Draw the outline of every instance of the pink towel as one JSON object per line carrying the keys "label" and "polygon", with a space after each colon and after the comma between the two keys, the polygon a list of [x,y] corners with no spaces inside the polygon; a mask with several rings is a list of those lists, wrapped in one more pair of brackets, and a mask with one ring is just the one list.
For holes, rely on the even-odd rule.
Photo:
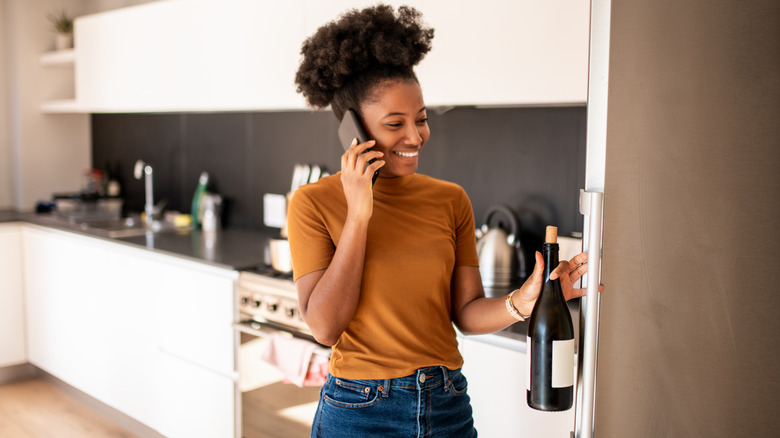
{"label": "pink towel", "polygon": [[329,359],[321,355],[313,355],[306,377],[303,383],[304,386],[321,386],[325,383],[329,370]]}
{"label": "pink towel", "polygon": [[[294,338],[279,334],[275,334],[270,337],[270,342],[260,358],[276,367],[285,377],[285,381],[301,387],[306,386],[322,386],[327,375],[327,365],[328,359],[313,352],[319,347],[310,341]],[[323,377],[323,359],[325,366],[325,374]]]}

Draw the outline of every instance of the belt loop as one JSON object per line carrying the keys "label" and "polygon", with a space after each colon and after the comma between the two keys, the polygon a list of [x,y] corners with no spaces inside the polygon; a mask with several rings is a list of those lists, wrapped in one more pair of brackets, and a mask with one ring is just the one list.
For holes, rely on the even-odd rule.
{"label": "belt loop", "polygon": [[382,397],[387,398],[385,397],[389,397],[390,393],[391,381],[393,379],[385,379],[382,388],[381,393],[382,391]]}
{"label": "belt loop", "polygon": [[448,374],[448,370],[445,366],[440,366],[441,370],[442,368],[444,383],[444,389],[445,391],[449,391],[450,387],[450,382]]}

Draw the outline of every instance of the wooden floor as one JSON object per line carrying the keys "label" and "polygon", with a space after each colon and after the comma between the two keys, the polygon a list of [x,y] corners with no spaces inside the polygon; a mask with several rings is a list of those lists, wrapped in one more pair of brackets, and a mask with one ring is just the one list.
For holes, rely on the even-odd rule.
{"label": "wooden floor", "polygon": [[121,428],[49,383],[39,379],[33,379],[20,382],[0,385],[0,437],[29,438],[47,438],[51,437],[64,438],[99,438],[110,437],[137,438],[137,436]]}

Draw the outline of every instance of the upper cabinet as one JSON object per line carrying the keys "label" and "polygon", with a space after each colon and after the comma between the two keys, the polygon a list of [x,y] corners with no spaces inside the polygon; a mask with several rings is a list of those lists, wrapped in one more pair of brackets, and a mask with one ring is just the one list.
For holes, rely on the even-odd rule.
{"label": "upper cabinet", "polygon": [[[157,2],[81,17],[75,20],[76,105],[82,112],[250,111],[306,109],[304,98],[295,92],[294,78],[300,59],[300,44],[315,30],[348,9],[372,5],[376,1],[349,1],[287,0],[283,2],[248,0],[174,0]],[[420,9],[426,22],[435,29],[433,48],[417,69],[427,105],[491,105],[582,104],[586,101],[589,5],[586,0],[485,0],[467,5],[443,0],[389,1],[392,5],[409,4]]]}
{"label": "upper cabinet", "polygon": [[485,0],[469,2],[454,2],[430,0],[422,5],[424,18],[435,30],[432,50],[421,63],[417,70],[427,103],[434,105],[526,105],[549,104],[555,105],[584,104],[587,98],[589,29],[589,0]]}
{"label": "upper cabinet", "polygon": [[257,110],[303,107],[303,99],[296,94],[293,82],[300,46],[302,3],[298,1],[277,2],[248,0],[215,1],[185,0],[156,2],[79,18],[75,24],[77,101],[89,112],[127,112]]}

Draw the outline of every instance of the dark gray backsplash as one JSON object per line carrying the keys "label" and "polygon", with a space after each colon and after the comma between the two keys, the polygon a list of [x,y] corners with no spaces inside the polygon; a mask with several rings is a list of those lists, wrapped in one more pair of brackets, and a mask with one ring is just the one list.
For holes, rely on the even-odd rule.
{"label": "dark gray backsplash", "polygon": [[[262,221],[262,198],[265,193],[285,193],[289,191],[294,163],[305,163],[323,165],[332,173],[338,171],[342,149],[337,140],[337,122],[330,111],[298,112],[148,114],[92,114],[93,166],[101,169],[111,166],[119,176],[128,211],[140,212],[143,208],[143,183],[132,178],[135,160],[142,159],[153,166],[155,199],[166,199],[168,208],[188,213],[199,175],[204,170],[210,174],[210,188],[226,198],[224,225],[236,228],[265,230]],[[545,224],[557,225],[561,234],[583,231],[578,210],[578,191],[584,185],[586,107],[538,108],[499,108],[495,109],[455,108],[441,115],[431,110],[428,116],[432,134],[421,155],[419,172],[460,184],[470,196],[478,226],[489,207],[495,204],[505,204],[519,212],[522,227],[533,238],[542,236]]]}

